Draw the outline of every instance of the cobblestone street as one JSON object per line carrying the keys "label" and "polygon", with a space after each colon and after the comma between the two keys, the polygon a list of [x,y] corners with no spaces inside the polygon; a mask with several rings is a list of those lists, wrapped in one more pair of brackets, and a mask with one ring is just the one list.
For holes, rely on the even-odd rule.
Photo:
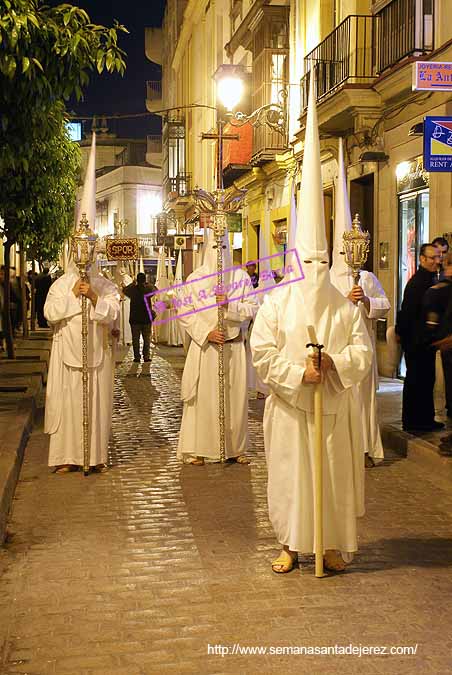
{"label": "cobblestone street", "polygon": [[[389,456],[382,466],[367,471],[367,513],[360,523],[360,551],[346,573],[319,581],[313,575],[313,559],[303,559],[300,568],[285,576],[271,573],[270,562],[278,550],[266,512],[266,473],[261,422],[264,401],[250,400],[250,466],[181,466],[175,455],[181,412],[179,385],[184,360],[180,349],[157,348],[151,364],[133,365],[130,354],[117,369],[110,472],[102,475],[52,475],[47,466],[48,439],[38,427],[29,441],[11,516],[9,542],[0,552],[0,672],[4,674],[149,675],[194,673],[200,675],[306,673],[366,673],[373,674],[450,673],[452,669],[451,577],[452,557],[452,492],[448,481],[399,456]],[[350,646],[417,647],[416,655],[271,655],[270,647]],[[268,653],[246,655],[239,652],[246,647],[265,647]],[[235,653],[221,656],[220,645]]]}

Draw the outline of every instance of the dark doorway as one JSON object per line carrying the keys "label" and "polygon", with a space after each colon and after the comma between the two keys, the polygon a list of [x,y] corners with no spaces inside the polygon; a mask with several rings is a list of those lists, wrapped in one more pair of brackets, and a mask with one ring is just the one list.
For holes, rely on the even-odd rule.
{"label": "dark doorway", "polygon": [[364,269],[371,272],[373,271],[374,241],[374,174],[372,173],[351,181],[350,184],[350,201],[352,220],[354,219],[356,213],[358,212],[362,228],[370,233],[370,248],[368,258],[366,263]]}

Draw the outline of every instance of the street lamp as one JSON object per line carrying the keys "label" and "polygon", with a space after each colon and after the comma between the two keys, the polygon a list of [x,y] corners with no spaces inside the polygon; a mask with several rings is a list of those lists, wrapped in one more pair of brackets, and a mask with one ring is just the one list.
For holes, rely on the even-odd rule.
{"label": "street lamp", "polygon": [[286,137],[287,131],[287,89],[283,87],[278,93],[279,102],[273,102],[263,105],[248,115],[239,111],[233,112],[242,99],[245,89],[244,76],[244,67],[238,65],[222,64],[213,75],[217,85],[217,96],[226,111],[226,115],[231,126],[240,127],[249,122],[253,127],[266,126]]}

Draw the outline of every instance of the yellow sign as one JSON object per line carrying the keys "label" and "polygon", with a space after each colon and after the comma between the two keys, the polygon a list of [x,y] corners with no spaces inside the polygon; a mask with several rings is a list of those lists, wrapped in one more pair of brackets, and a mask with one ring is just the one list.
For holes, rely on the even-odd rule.
{"label": "yellow sign", "polygon": [[106,246],[106,254],[108,260],[133,260],[139,258],[139,248],[137,239],[121,239],[107,239]]}

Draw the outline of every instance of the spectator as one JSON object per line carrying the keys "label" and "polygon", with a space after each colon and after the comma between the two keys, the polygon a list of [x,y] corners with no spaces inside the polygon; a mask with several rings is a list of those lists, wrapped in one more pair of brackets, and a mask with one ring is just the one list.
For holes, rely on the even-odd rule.
{"label": "spectator", "polygon": [[425,293],[434,283],[439,262],[439,255],[437,249],[431,244],[422,244],[420,252],[420,264],[418,269],[408,282],[405,288],[403,300],[397,319],[396,331],[399,337],[405,354],[406,372],[403,393],[403,409],[402,414],[403,430],[417,432],[424,432],[442,429],[445,425],[434,420],[434,413],[433,391],[435,379],[435,347],[425,344],[422,314],[422,305]]}
{"label": "spectator", "polygon": [[437,270],[437,280],[440,281],[443,277],[443,271],[444,259],[449,249],[449,245],[447,240],[443,237],[439,236],[432,241],[432,245],[436,247],[438,251],[440,257],[439,264]]}
{"label": "spectator", "polygon": [[51,277],[49,273],[49,269],[45,267],[41,274],[37,275],[35,279],[35,301],[37,318],[39,327],[44,328],[48,326],[47,320],[45,319],[44,312],[44,307],[52,281]]}
{"label": "spectator", "polygon": [[257,273],[257,268],[256,263],[252,262],[248,262],[246,265],[246,270],[251,280],[251,282],[253,286],[253,288],[257,288],[259,284],[259,276]]}
{"label": "spectator", "polygon": [[135,282],[126,286],[123,290],[124,294],[130,298],[130,309],[129,322],[131,326],[133,351],[134,353],[134,362],[141,362],[140,345],[140,337],[143,336],[143,359],[146,363],[150,361],[150,343],[152,319],[149,314],[144,296],[153,290],[151,287],[146,285],[146,277],[144,273],[139,273]]}

